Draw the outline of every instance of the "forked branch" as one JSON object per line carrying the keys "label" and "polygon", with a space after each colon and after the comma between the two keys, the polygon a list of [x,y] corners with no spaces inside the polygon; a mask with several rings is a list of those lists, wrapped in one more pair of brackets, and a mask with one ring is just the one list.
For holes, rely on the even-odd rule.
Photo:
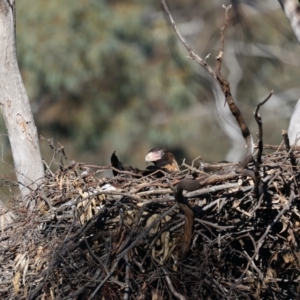
{"label": "forked branch", "polygon": [[254,192],[258,199],[259,199],[259,187],[261,183],[261,179],[259,171],[260,166],[262,163],[262,158],[261,160],[263,149],[263,133],[262,120],[260,115],[259,112],[260,107],[266,103],[271,97],[272,96],[274,91],[272,90],[268,96],[261,102],[257,105],[255,110],[254,112],[254,116],[259,128],[257,146],[258,150],[257,154],[257,158],[255,162],[255,168],[254,172],[256,180],[255,181]]}
{"label": "forked branch", "polygon": [[261,158],[263,149],[263,134],[262,121],[259,112],[260,107],[266,103],[271,97],[273,95],[274,91],[272,90],[268,96],[261,102],[257,105],[255,110],[254,112],[254,116],[256,121],[258,125],[259,131],[258,135],[257,148],[258,146],[257,163],[259,164],[263,163],[262,162]]}
{"label": "forked branch", "polygon": [[249,162],[252,156],[253,150],[253,140],[248,127],[244,118],[241,112],[235,103],[233,98],[231,94],[230,87],[228,82],[222,75],[220,71],[221,69],[222,61],[224,50],[224,33],[228,23],[228,13],[231,6],[223,6],[225,9],[225,21],[224,25],[220,28],[221,34],[221,44],[219,54],[216,59],[216,72],[208,65],[206,61],[201,58],[195,53],[191,47],[185,40],[178,29],[165,0],[160,0],[163,6],[165,11],[171,22],[173,28],[176,34],[181,42],[185,47],[189,53],[188,58],[194,60],[202,67],[216,80],[222,91],[225,97],[225,99],[240,128],[242,134],[245,140],[247,147],[247,151],[245,156],[241,163],[238,166],[236,170],[237,173],[243,173],[243,171]]}

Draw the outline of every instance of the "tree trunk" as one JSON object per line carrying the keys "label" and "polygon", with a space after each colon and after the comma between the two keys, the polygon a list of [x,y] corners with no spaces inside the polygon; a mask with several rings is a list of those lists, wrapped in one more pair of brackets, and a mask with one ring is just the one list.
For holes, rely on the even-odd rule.
{"label": "tree trunk", "polygon": [[[286,15],[290,22],[290,24],[299,43],[300,43],[300,5],[293,0],[279,0],[279,2]],[[300,145],[300,99],[299,99],[294,109],[293,113],[291,117],[289,126],[288,130],[288,134],[291,146],[292,145]]]}
{"label": "tree trunk", "polygon": [[293,30],[296,37],[297,37],[299,44],[300,42],[300,5],[294,0],[279,0],[279,2],[283,10],[290,22],[290,24]]}
{"label": "tree trunk", "polygon": [[36,188],[37,181],[42,179],[44,175],[43,166],[38,141],[37,131],[31,110],[28,98],[20,73],[18,66],[16,52],[15,25],[15,0],[0,0],[0,104],[4,119],[7,129],[12,151],[15,169],[17,178],[23,199],[31,190]]}

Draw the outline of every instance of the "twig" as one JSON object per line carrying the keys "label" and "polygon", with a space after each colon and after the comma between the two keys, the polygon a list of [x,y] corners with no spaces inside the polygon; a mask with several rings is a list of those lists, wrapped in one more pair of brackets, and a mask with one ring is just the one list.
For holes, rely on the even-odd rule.
{"label": "twig", "polygon": [[173,285],[167,272],[165,268],[162,267],[161,269],[162,269],[165,275],[165,278],[167,282],[168,286],[169,287],[171,291],[174,296],[175,297],[180,300],[186,300],[186,298],[181,294],[177,292],[173,286]]}
{"label": "twig", "polygon": [[185,196],[186,198],[201,196],[199,195],[204,195],[209,193],[213,193],[219,191],[227,189],[233,189],[240,188],[240,185],[237,183],[226,183],[228,184],[217,185],[206,188],[201,189],[186,193]]}
{"label": "twig", "polygon": [[97,294],[100,289],[106,281],[110,278],[117,267],[119,262],[119,258],[114,264],[107,275],[106,276],[97,287],[88,299],[90,300],[94,298]]}
{"label": "twig", "polygon": [[221,230],[226,230],[231,229],[235,227],[234,225],[228,226],[222,226],[215,224],[212,223],[205,220],[200,220],[202,219],[195,218],[195,222],[196,221],[203,224],[208,225]]}
{"label": "twig", "polygon": [[81,199],[80,200],[80,201],[84,201],[95,197],[99,195],[117,195],[130,198],[136,201],[140,202],[144,202],[144,199],[141,198],[137,196],[129,194],[130,193],[126,193],[119,191],[109,190],[107,191],[101,191],[93,193],[92,193],[88,196]]}
{"label": "twig", "polygon": [[197,55],[187,43],[180,33],[176,25],[167,5],[165,0],[161,0],[163,7],[171,22],[173,28],[176,34],[189,53],[188,58],[194,60],[208,72],[216,81],[219,85],[224,95],[231,112],[235,118],[240,128],[242,134],[245,140],[247,147],[247,151],[244,158],[237,168],[236,172],[241,174],[249,162],[252,156],[253,150],[253,140],[248,127],[244,118],[241,112],[237,106],[231,94],[230,87],[228,82],[222,75],[220,71],[224,49],[224,32],[226,28],[228,21],[228,12],[231,6],[223,6],[225,9],[225,23],[221,30],[221,45],[219,54],[217,58],[217,63],[216,72],[201,58]]}
{"label": "twig", "polygon": [[142,264],[143,263],[138,262],[136,258],[134,256],[133,261],[133,263],[138,266],[139,269],[141,273],[145,273],[145,270]]}
{"label": "twig", "polygon": [[262,163],[261,157],[263,149],[263,130],[261,117],[259,113],[259,111],[260,107],[266,103],[270,98],[273,95],[274,91],[272,90],[268,96],[261,102],[257,105],[255,110],[254,112],[254,116],[259,128],[259,137],[257,143],[258,150],[257,157],[257,163],[260,164]]}
{"label": "twig", "polygon": [[44,169],[45,168],[48,173],[49,171],[49,173],[53,178],[54,175],[49,166],[44,159],[42,161],[44,165]]}
{"label": "twig", "polygon": [[[292,194],[289,199],[289,200],[285,206],[283,208],[277,215],[272,222],[272,223],[267,226],[267,228],[264,233],[258,241],[257,243],[257,247],[255,252],[255,256],[257,256],[260,249],[266,237],[271,229],[276,223],[281,216],[289,209],[292,202],[295,198],[294,194]],[[255,258],[258,259],[258,257]]]}
{"label": "twig", "polygon": [[296,166],[297,162],[296,164],[296,159],[294,157],[292,149],[290,146],[289,138],[286,130],[282,130],[282,135],[284,139],[285,146],[287,151],[288,152],[291,163],[292,166]]}
{"label": "twig", "polygon": [[184,159],[181,166],[183,166],[195,173],[199,173],[200,174],[208,176],[206,175],[208,175],[207,173],[200,170],[192,166],[189,166],[189,165],[185,163],[185,159]]}
{"label": "twig", "polygon": [[231,5],[227,6],[226,7],[223,3],[222,7],[225,9],[225,20],[224,24],[220,29],[220,37],[221,43],[219,53],[216,59],[216,72],[219,76],[220,75],[221,67],[223,58],[225,41],[224,34],[228,24],[228,13],[232,6]]}
{"label": "twig", "polygon": [[152,190],[146,191],[138,193],[135,194],[139,196],[139,197],[146,196],[155,195],[159,194],[157,195],[171,194],[172,192],[172,190],[170,189],[154,189]]}
{"label": "twig", "polygon": [[238,165],[238,163],[230,162],[225,162],[213,163],[201,162],[201,167],[207,169],[214,170],[218,170],[224,168],[228,168],[233,167]]}
{"label": "twig", "polygon": [[172,212],[176,207],[175,205],[168,210],[164,213],[146,228],[145,228],[143,232],[137,236],[133,242],[124,250],[121,253],[117,254],[115,264],[114,264],[109,272],[99,285],[97,287],[91,295],[89,299],[93,299],[95,297],[99,290],[109,278],[110,278],[117,267],[120,260],[126,254],[139,243],[139,241],[147,235],[149,231],[159,223],[164,217]]}
{"label": "twig", "polygon": [[191,167],[194,167],[194,165],[197,160],[201,160],[202,158],[203,157],[199,156],[194,159],[192,161]]}
{"label": "twig", "polygon": [[259,171],[260,166],[262,162],[261,155],[262,157],[263,147],[263,130],[261,117],[259,113],[259,108],[263,105],[269,100],[272,95],[274,91],[272,90],[268,96],[261,102],[257,105],[254,114],[255,119],[258,125],[259,131],[257,144],[258,146],[257,158],[255,162],[255,168],[254,172],[256,180],[255,181],[254,192],[257,198],[259,198],[259,186],[261,182],[261,179]]}
{"label": "twig", "polygon": [[129,288],[130,284],[130,280],[129,282],[130,276],[130,268],[128,256],[128,253],[126,253],[124,257],[125,257],[126,266],[125,269],[125,283],[126,287],[125,287],[123,300],[128,300],[129,298],[130,286]]}
{"label": "twig", "polygon": [[162,214],[153,222],[149,226],[144,229],[142,233],[140,233],[130,245],[124,250],[121,253],[117,254],[117,258],[119,259],[121,258],[137,244],[138,244],[140,240],[146,236],[150,230],[156,226],[163,218],[169,214],[171,214],[172,211],[175,210],[176,206],[175,205]]}
{"label": "twig", "polygon": [[[282,151],[286,151],[286,147],[283,145],[284,141],[281,141],[283,142],[279,145],[275,145],[265,144],[263,145],[263,149],[278,150],[275,152]],[[293,146],[294,150],[296,151],[300,151],[300,146]],[[258,148],[258,145],[256,144],[255,143],[254,148]]]}
{"label": "twig", "polygon": [[44,190],[44,188],[42,188],[40,192],[42,198],[47,204],[50,210],[51,221],[52,220],[56,217],[56,215],[54,211],[53,207],[51,203],[46,196]]}
{"label": "twig", "polygon": [[250,257],[248,253],[244,250],[243,249],[243,253],[250,263],[253,268],[258,274],[259,279],[260,279],[262,282],[264,277],[260,269],[258,268],[253,260],[254,257]]}

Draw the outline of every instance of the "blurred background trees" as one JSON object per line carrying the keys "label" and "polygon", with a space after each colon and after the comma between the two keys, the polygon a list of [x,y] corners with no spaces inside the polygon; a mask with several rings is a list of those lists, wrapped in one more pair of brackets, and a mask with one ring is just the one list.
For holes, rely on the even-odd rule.
{"label": "blurred background trees", "polygon": [[[64,145],[68,156],[77,161],[93,162],[100,165],[109,164],[110,155],[115,150],[124,163],[144,168],[144,155],[153,147],[162,145],[174,150],[179,160],[183,158],[190,160],[199,155],[206,161],[219,161],[224,159],[232,145],[226,134],[225,124],[229,120],[220,120],[215,107],[217,93],[208,75],[195,63],[186,59],[187,53],[178,42],[168,21],[164,16],[159,0],[110,0],[42,1],[26,0],[17,2],[17,45],[19,65],[31,103],[39,134],[47,138],[52,137]],[[252,114],[256,104],[266,96],[271,89],[275,89],[275,95],[261,111],[265,133],[265,142],[279,144],[281,140],[281,129],[287,129],[289,118],[294,105],[300,94],[299,85],[300,72],[299,63],[300,48],[287,20],[277,1],[253,1],[232,1],[235,9],[231,10],[231,20],[226,32],[224,70],[228,77],[239,105],[245,115],[254,136],[257,129]],[[208,63],[214,65],[219,46],[219,29],[224,19],[224,12],[219,1],[172,0],[168,3],[181,32],[199,55],[203,57],[211,53]],[[3,159],[9,162],[10,149],[4,134],[1,138]],[[51,155],[48,143],[41,141],[42,154],[47,160]],[[223,97],[220,101],[222,107],[224,101]],[[241,138],[241,148],[245,146]]]}

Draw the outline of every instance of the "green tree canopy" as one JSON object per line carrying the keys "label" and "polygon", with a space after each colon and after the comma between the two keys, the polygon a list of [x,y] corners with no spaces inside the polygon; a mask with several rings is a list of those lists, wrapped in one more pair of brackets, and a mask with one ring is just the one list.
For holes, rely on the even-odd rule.
{"label": "green tree canopy", "polygon": [[[152,147],[159,145],[186,150],[185,156],[193,157],[200,154],[207,160],[222,160],[229,146],[228,139],[217,125],[215,117],[204,103],[213,103],[211,80],[197,65],[186,58],[187,53],[178,43],[170,25],[165,18],[159,1],[117,1],[91,0],[63,1],[55,0],[37,3],[33,0],[17,2],[17,36],[20,67],[36,118],[39,133],[48,137],[53,137],[64,144],[68,153],[76,160],[92,161],[100,163],[108,163],[111,152],[116,150],[121,159],[134,164],[141,164],[145,153]],[[253,108],[270,90],[277,87],[279,92],[294,87],[299,76],[299,68],[286,60],[278,59],[278,49],[285,50],[289,53],[297,53],[298,46],[286,20],[280,9],[271,11],[252,13],[253,9],[245,5],[242,23],[233,16],[226,34],[225,52],[235,51],[235,57],[243,73],[237,88],[238,100],[254,132],[257,126],[252,119]],[[170,3],[176,21],[195,50],[203,57],[210,53],[209,63],[213,65],[219,45],[219,27],[224,19],[224,12],[219,4],[211,3],[200,4],[196,1],[178,1]],[[286,114],[274,126],[266,115],[264,119],[268,136],[275,136],[266,142],[280,142],[280,129],[287,126],[289,107]],[[280,33],[275,25],[279,19],[283,24]],[[230,68],[229,59],[223,70]],[[258,50],[253,50],[250,45],[258,46]]]}

